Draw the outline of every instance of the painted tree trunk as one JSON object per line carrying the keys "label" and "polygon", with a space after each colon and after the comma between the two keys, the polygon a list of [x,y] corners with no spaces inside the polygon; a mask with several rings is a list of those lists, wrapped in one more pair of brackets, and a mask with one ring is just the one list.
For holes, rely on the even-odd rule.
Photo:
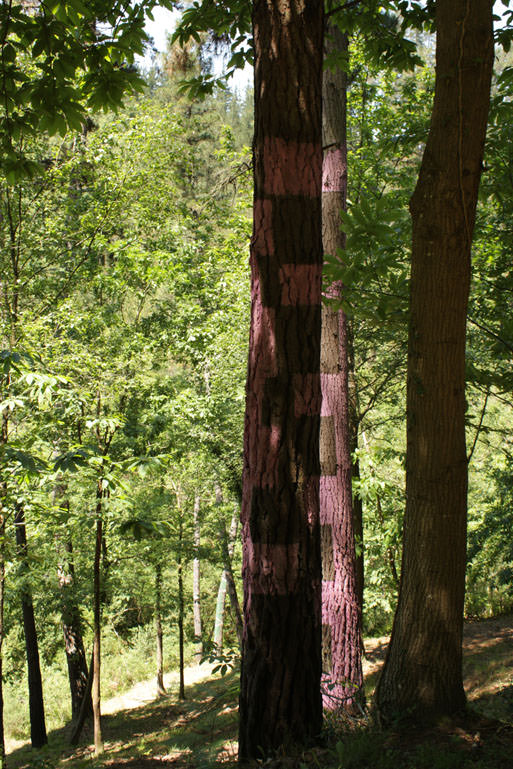
{"label": "painted tree trunk", "polygon": [[242,516],[244,608],[244,628],[240,700],[239,759],[260,758],[288,742],[304,742],[320,732],[322,718],[321,679],[321,573],[318,496],[319,492],[320,352],[322,249],[321,214],[322,154],[321,125],[323,4],[320,0],[254,0],[253,9],[255,56],[254,220],[251,254],[252,304],[246,402]]}
{"label": "painted tree trunk", "polygon": [[102,499],[103,495],[102,480],[99,478],[97,492],[96,521],[95,554],[94,559],[93,586],[93,667],[92,692],[94,735],[94,749],[95,755],[100,755],[104,749],[101,725],[101,697],[100,693],[101,673],[101,598],[102,594],[101,575],[101,566],[103,531],[103,516]]}
{"label": "painted tree trunk", "polygon": [[157,564],[155,568],[155,620],[156,642],[157,692],[158,696],[163,696],[167,693],[164,684],[163,661],[163,637],[161,615],[162,574],[161,564]]}
{"label": "painted tree trunk", "polygon": [[217,653],[221,653],[223,648],[224,618],[227,587],[226,572],[224,568],[223,568],[218,589],[216,604],[214,631],[214,649]]}
{"label": "painted tree trunk", "polygon": [[[344,286],[338,281],[326,290],[327,303],[322,309],[321,375],[322,399],[320,434],[320,512],[323,577],[322,590],[323,670],[323,703],[327,709],[352,708],[363,696],[363,677],[361,659],[360,613],[356,593],[355,556],[352,499],[352,469],[349,428],[348,353],[347,319],[343,311],[329,302],[340,302]],[[346,108],[347,76],[342,69],[332,70],[325,68],[323,75],[323,163],[322,224],[324,253],[335,256],[345,245],[345,238],[341,228],[340,211],[346,209],[347,171]],[[328,25],[325,38],[325,56],[349,52],[347,38],[336,26]]]}
{"label": "painted tree trunk", "polygon": [[452,714],[465,708],[465,696],[462,680],[462,640],[466,547],[467,459],[465,445],[465,345],[467,304],[471,270],[470,255],[488,112],[493,55],[492,0],[436,0],[437,41],[435,93],[431,124],[416,188],[410,203],[413,226],[407,395],[406,506],[400,592],[389,650],[377,691],[377,705],[384,718],[406,713],[419,720]]}
{"label": "painted tree trunk", "polygon": [[[47,743],[42,683],[39,656],[37,635],[32,597],[30,586],[25,583],[22,587],[22,612],[26,651],[28,678],[30,722],[32,747],[39,748]],[[15,514],[15,527],[18,556],[23,565],[25,575],[29,572],[25,519],[23,507],[18,505]]]}
{"label": "painted tree trunk", "polygon": [[200,504],[200,496],[195,497],[193,514],[194,518],[194,548],[193,571],[193,613],[194,627],[195,657],[198,664],[202,660],[203,651],[201,609],[200,584],[200,560],[199,556],[200,540],[200,524],[199,520]]}

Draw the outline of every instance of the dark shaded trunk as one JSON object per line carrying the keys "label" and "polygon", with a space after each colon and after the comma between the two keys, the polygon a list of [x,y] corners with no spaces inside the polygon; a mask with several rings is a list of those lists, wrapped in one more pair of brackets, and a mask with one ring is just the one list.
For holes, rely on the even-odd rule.
{"label": "dark shaded trunk", "polygon": [[[352,467],[349,428],[348,345],[347,319],[343,310],[338,308],[343,292],[342,284],[337,282],[328,287],[322,313],[321,373],[322,403],[320,433],[320,514],[323,575],[322,594],[323,680],[323,702],[327,709],[353,708],[358,700],[363,700],[363,677],[361,659],[360,615],[356,592],[355,559],[352,500]],[[346,209],[347,171],[346,109],[347,75],[342,69],[325,69],[323,75],[323,173],[322,206],[323,247],[326,255],[335,256],[345,245],[345,237],[341,230],[340,211]],[[325,40],[325,55],[348,54],[348,39],[336,26],[328,25]]]}
{"label": "dark shaded trunk", "polygon": [[90,659],[89,672],[83,699],[80,710],[69,740],[70,745],[75,746],[78,744],[82,730],[84,724],[88,713],[88,702],[92,701],[91,695],[94,670],[94,649]]}
{"label": "dark shaded trunk", "polygon": [[413,224],[407,399],[406,503],[400,593],[389,650],[376,695],[378,709],[384,718],[405,714],[419,720],[453,714],[466,706],[462,678],[462,640],[466,547],[467,460],[465,446],[465,346],[467,305],[471,271],[470,255],[486,128],[493,57],[492,0],[437,0],[436,7],[437,42],[435,95],[430,129],[417,185],[410,204]]}
{"label": "dark shaded trunk", "polygon": [[239,759],[265,757],[285,743],[308,741],[320,732],[322,718],[321,687],[321,575],[318,498],[319,491],[320,353],[322,248],[321,215],[322,150],[321,123],[323,3],[318,0],[255,0],[252,7],[255,48],[254,225],[251,249],[252,301],[246,404],[242,518],[244,605],[244,629],[240,702]]}
{"label": "dark shaded trunk", "polygon": [[184,701],[185,697],[184,670],[184,597],[182,553],[183,537],[183,513],[180,508],[179,536],[178,551],[178,620],[179,642],[179,699]]}
{"label": "dark shaded trunk", "polygon": [[101,671],[101,601],[102,595],[101,572],[101,566],[103,535],[103,512],[102,499],[103,495],[102,480],[99,478],[97,492],[95,552],[93,578],[93,664],[92,697],[94,733],[94,749],[95,755],[100,755],[104,749],[101,725],[101,697],[100,693]]}
{"label": "dark shaded trunk", "polygon": [[[7,765],[5,747],[4,721],[3,714],[4,710],[3,693],[3,651],[4,629],[4,609],[5,587],[5,520],[4,516],[0,514],[0,769],[6,769]],[[0,487],[0,505],[4,494],[2,484]]]}
{"label": "dark shaded trunk", "polygon": [[195,500],[193,513],[194,519],[194,548],[193,571],[193,609],[194,631],[195,654],[196,662],[200,663],[203,653],[202,629],[201,612],[200,579],[200,560],[199,556],[200,540],[200,523],[199,519],[200,505],[200,497],[196,495]]}
{"label": "dark shaded trunk", "polygon": [[158,696],[163,696],[167,693],[164,685],[163,664],[163,637],[161,617],[161,604],[162,582],[162,569],[160,563],[155,566],[155,619],[156,641],[157,690]]}
{"label": "dark shaded trunk", "polygon": [[[66,558],[62,558],[58,570],[58,574],[61,602],[61,614],[70,689],[73,721],[76,721],[79,715],[83,699],[86,695],[88,676],[88,670],[82,634],[82,623],[80,611],[75,594],[75,578],[72,540],[68,533],[65,545]],[[86,717],[92,715],[92,703],[89,691],[89,695],[86,707]],[[69,503],[65,502],[62,506],[69,510]]]}
{"label": "dark shaded trunk", "polygon": [[[22,611],[28,674],[29,704],[31,736],[31,745],[36,748],[41,747],[47,743],[42,683],[39,656],[37,635],[31,589],[25,580],[21,587],[21,593]],[[15,515],[15,529],[18,555],[26,580],[29,570],[25,521],[23,507],[17,505]]]}

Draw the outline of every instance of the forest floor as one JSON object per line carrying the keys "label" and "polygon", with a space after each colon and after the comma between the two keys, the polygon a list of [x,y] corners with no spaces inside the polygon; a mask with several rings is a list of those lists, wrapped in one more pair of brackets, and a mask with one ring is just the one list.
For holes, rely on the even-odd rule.
{"label": "forest floor", "polygon": [[[513,616],[466,623],[464,642],[464,678],[471,715],[460,721],[448,721],[420,732],[397,728],[381,732],[367,719],[329,723],[324,746],[266,763],[267,768],[282,767],[289,769],[513,769]],[[238,676],[232,672],[225,676],[211,675],[211,664],[186,669],[186,701],[177,699],[177,672],[166,675],[167,697],[156,698],[155,681],[142,682],[127,692],[103,704],[103,727],[106,752],[99,758],[94,760],[90,743],[74,751],[65,746],[69,728],[54,731],[49,736],[49,745],[38,753],[27,746],[13,748],[8,758],[9,769],[167,769],[206,769],[213,766],[227,769],[236,762],[237,708]],[[367,695],[370,699],[386,650],[388,637],[365,640],[366,656],[364,662]],[[90,729],[83,734],[84,744],[93,741]]]}

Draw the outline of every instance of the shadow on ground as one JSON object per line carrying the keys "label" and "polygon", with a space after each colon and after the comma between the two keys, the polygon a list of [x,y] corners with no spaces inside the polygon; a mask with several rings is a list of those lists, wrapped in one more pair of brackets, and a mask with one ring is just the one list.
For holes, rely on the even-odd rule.
{"label": "shadow on ground", "polygon": [[[54,731],[49,736],[49,745],[39,752],[25,746],[9,755],[9,769],[77,769],[97,767],[112,769],[162,769],[167,766],[195,769],[218,764],[226,766],[236,760],[237,715],[236,710],[238,675],[233,672],[223,678],[211,678],[188,687],[186,700],[181,702],[169,695],[135,709],[121,711],[102,717],[102,728],[106,751],[99,759],[94,759],[91,745],[72,751],[67,744],[69,727]],[[89,724],[82,737],[82,744],[92,743],[92,732]]]}

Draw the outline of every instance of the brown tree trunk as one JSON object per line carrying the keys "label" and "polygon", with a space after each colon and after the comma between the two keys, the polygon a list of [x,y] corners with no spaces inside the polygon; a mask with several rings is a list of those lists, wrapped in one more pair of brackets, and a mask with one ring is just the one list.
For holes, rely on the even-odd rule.
{"label": "brown tree trunk", "polygon": [[163,662],[163,637],[161,615],[161,602],[162,580],[162,569],[160,563],[155,566],[155,619],[156,641],[157,686],[157,692],[158,696],[163,696],[167,693],[164,685]]}
{"label": "brown tree trunk", "polygon": [[96,521],[95,554],[94,559],[93,588],[93,664],[92,697],[94,733],[94,749],[95,755],[100,755],[104,749],[101,726],[101,697],[100,693],[101,653],[101,598],[102,594],[101,575],[101,565],[103,534],[103,518],[102,499],[103,495],[102,480],[99,478],[97,492]]}
{"label": "brown tree trunk", "polygon": [[201,611],[200,582],[200,560],[199,556],[200,540],[200,524],[199,520],[200,504],[200,497],[196,495],[195,499],[193,512],[194,520],[194,548],[193,571],[193,609],[194,631],[195,653],[196,662],[200,664],[203,654],[202,630]]}
{"label": "brown tree trunk", "polygon": [[[66,557],[61,557],[61,562],[58,567],[58,577],[61,601],[61,614],[70,689],[72,712],[72,720],[77,721],[83,700],[86,695],[88,676],[88,670],[82,634],[82,622],[79,608],[74,592],[75,575],[73,557],[73,549],[71,537],[68,533],[65,545]],[[86,705],[86,717],[92,714],[92,703],[89,691],[88,701]],[[61,507],[69,509],[69,503],[65,501]],[[62,545],[58,542],[58,548],[61,549]]]}
{"label": "brown tree trunk", "polygon": [[183,512],[180,507],[179,513],[180,517],[179,526],[178,561],[178,619],[179,641],[179,700],[185,700],[184,665],[184,597],[182,552],[183,538]]}
{"label": "brown tree trunk", "polygon": [[[5,587],[5,517],[0,513],[0,769],[7,769],[5,746],[4,722],[3,713],[4,709],[3,694],[3,651],[4,629],[4,609]],[[0,504],[2,503],[4,495],[3,490],[3,484],[0,484]]]}
{"label": "brown tree trunk", "polygon": [[[29,704],[31,735],[31,745],[36,748],[41,747],[47,743],[43,695],[37,636],[31,590],[29,584],[23,584],[22,589],[22,612],[27,662],[29,697]],[[17,505],[15,515],[15,528],[18,556],[23,565],[25,575],[29,571],[28,562],[27,543],[24,510],[22,506]]]}
{"label": "brown tree trunk", "polygon": [[[323,703],[327,709],[352,708],[358,699],[363,699],[363,677],[361,661],[360,615],[356,592],[355,559],[352,500],[352,467],[349,430],[348,346],[347,317],[335,304],[342,299],[343,285],[337,282],[328,287],[322,313],[321,373],[322,401],[320,436],[320,514],[323,575],[322,592],[323,668]],[[345,237],[341,230],[340,211],[346,209],[347,169],[346,111],[347,75],[342,69],[332,70],[325,68],[323,75],[323,145],[324,149],[322,207],[323,246],[325,254],[335,256],[345,245]],[[325,55],[348,53],[348,39],[335,25],[328,25],[325,40]]]}
{"label": "brown tree trunk", "polygon": [[321,668],[321,574],[318,501],[319,485],[320,355],[322,246],[321,217],[322,146],[321,119],[323,8],[321,0],[256,0],[253,4],[253,27],[255,46],[254,224],[251,248],[252,302],[246,409],[242,514],[244,606],[244,631],[241,679],[239,745],[239,759],[258,758],[291,741],[304,742],[320,732],[322,717],[320,686]]}
{"label": "brown tree trunk", "polygon": [[466,706],[462,680],[461,653],[466,552],[466,516],[467,464],[465,446],[465,351],[466,315],[470,276],[470,255],[486,128],[493,57],[492,0],[436,0],[437,41],[435,93],[431,125],[416,188],[411,201],[413,232],[408,363],[406,502],[400,593],[389,650],[376,695],[378,709],[385,718],[406,713],[419,720],[455,713]]}
{"label": "brown tree trunk", "polygon": [[[348,321],[347,329],[348,335],[348,377],[350,450],[352,465],[352,489],[355,481],[360,482],[360,467],[357,453],[358,449],[358,440],[360,420],[358,402],[358,394],[355,371],[353,336],[351,325]],[[365,577],[364,544],[363,509],[363,504],[360,495],[352,494],[353,524],[356,550],[355,556],[355,589],[361,624],[361,634],[363,634],[364,582]]]}

